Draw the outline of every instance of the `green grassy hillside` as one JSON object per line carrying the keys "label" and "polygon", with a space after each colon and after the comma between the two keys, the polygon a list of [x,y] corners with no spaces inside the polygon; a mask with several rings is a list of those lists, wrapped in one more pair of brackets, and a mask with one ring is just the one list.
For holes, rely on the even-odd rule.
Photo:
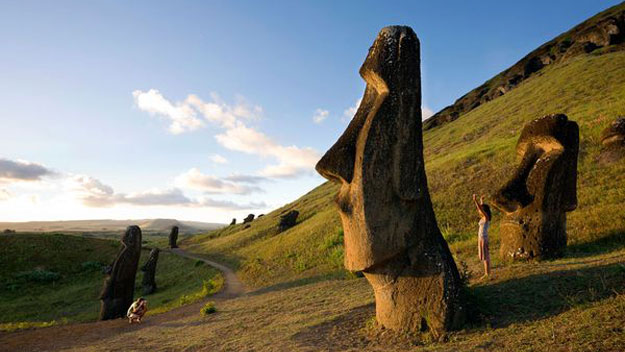
{"label": "green grassy hillside", "polygon": [[[461,119],[424,133],[425,157],[429,187],[439,225],[458,260],[466,262],[472,271],[479,270],[474,248],[477,219],[470,197],[472,193],[491,194],[508,179],[516,164],[515,146],[524,122],[551,113],[564,113],[580,125],[580,151],[578,171],[578,209],[568,214],[569,253],[617,247],[625,244],[625,211],[625,161],[609,165],[600,165],[595,161],[600,149],[599,137],[601,130],[617,117],[625,114],[625,51],[581,56],[561,64],[547,67],[539,74],[525,81],[515,90],[468,113]],[[259,287],[288,282],[298,283],[330,276],[343,276],[342,261],[342,235],[340,221],[332,201],[337,186],[325,183],[299,199],[255,221],[247,229],[241,224],[197,236],[183,243],[191,250],[231,264],[248,284]],[[279,235],[275,229],[280,213],[295,208],[301,213],[297,226]],[[498,247],[498,220],[502,215],[496,213],[492,234],[491,250],[496,251]]]}
{"label": "green grassy hillside", "polygon": [[[0,330],[11,330],[25,327],[53,325],[59,323],[97,320],[100,306],[99,295],[103,282],[102,266],[110,264],[118,252],[119,242],[106,240],[56,234],[0,234]],[[205,264],[197,265],[195,261],[183,258],[167,252],[161,252],[156,273],[157,292],[147,297],[150,307],[149,315],[166,311],[181,305],[197,301],[221,286],[223,279],[218,272]],[[139,297],[141,293],[142,272],[138,271],[136,282],[135,296]],[[148,259],[148,252],[144,250],[141,257],[140,266]]]}

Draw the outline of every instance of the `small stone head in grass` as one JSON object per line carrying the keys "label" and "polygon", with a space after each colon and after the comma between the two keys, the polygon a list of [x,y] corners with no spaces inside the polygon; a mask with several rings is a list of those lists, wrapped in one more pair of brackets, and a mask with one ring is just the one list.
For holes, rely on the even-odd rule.
{"label": "small stone head in grass", "polygon": [[376,301],[376,317],[381,325],[390,329],[406,331],[430,331],[436,336],[463,323],[463,311],[460,296],[461,279],[448,247],[437,226],[427,186],[423,157],[419,40],[411,28],[404,26],[390,26],[381,30],[360,70],[360,74],[367,84],[361,104],[346,131],[316,165],[316,169],[322,176],[341,185],[336,201],[344,229],[345,267],[352,271],[362,271],[375,290]]}

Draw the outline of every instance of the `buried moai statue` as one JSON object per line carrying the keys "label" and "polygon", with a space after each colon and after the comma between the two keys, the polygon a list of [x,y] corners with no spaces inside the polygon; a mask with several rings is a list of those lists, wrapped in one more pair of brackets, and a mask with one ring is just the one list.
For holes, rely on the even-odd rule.
{"label": "buried moai statue", "polygon": [[179,232],[179,230],[178,226],[173,226],[169,235],[169,244],[170,248],[178,248],[177,243],[178,236]]}
{"label": "buried moai statue", "polygon": [[577,164],[579,144],[579,129],[577,124],[562,114],[553,114],[531,121],[524,126],[516,147],[517,154],[521,160],[513,176],[495,195],[492,200],[493,205],[505,213],[500,226],[500,255],[504,260],[553,258],[562,256],[567,244],[566,223],[566,213],[574,210],[577,206],[576,184],[577,180]]}
{"label": "buried moai statue", "polygon": [[599,161],[605,163],[610,163],[622,159],[625,155],[625,117],[620,117],[615,120],[606,128],[602,131],[601,138],[602,149],[599,157]]}
{"label": "buried moai statue", "polygon": [[157,287],[155,280],[155,273],[157,265],[160,250],[157,248],[153,248],[150,252],[149,257],[147,261],[140,269],[144,272],[142,283],[142,291],[143,295],[148,295],[153,293],[156,291]]}
{"label": "buried moai statue", "polygon": [[316,165],[316,169],[322,176],[341,185],[336,201],[344,229],[345,265],[348,270],[361,271],[374,288],[377,320],[383,327],[403,331],[429,331],[436,337],[463,324],[466,316],[461,291],[462,283],[451,253],[438,228],[428,189],[423,159],[419,41],[412,29],[404,26],[391,26],[381,30],[360,70],[360,74],[367,84],[359,109],[344,133]]}
{"label": "buried moai statue", "polygon": [[116,258],[108,271],[104,282],[104,286],[100,296],[101,301],[100,320],[105,320],[125,317],[127,310],[133,302],[133,298],[135,285],[135,278],[141,252],[142,235],[141,230],[138,226],[133,225],[128,227],[121,240],[121,248]]}
{"label": "buried moai statue", "polygon": [[236,223],[236,218],[233,218],[230,224],[230,226],[237,224]]}
{"label": "buried moai statue", "polygon": [[254,214],[250,214],[245,218],[243,220],[243,224],[249,223],[253,221],[255,217],[255,215]]}
{"label": "buried moai statue", "polygon": [[278,226],[278,230],[281,232],[286,230],[294,226],[299,215],[299,212],[296,210],[292,210],[287,213],[280,216],[280,220]]}

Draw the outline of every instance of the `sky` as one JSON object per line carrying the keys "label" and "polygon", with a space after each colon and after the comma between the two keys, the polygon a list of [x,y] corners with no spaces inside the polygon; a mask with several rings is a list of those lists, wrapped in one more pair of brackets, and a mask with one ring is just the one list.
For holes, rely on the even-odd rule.
{"label": "sky", "polygon": [[564,1],[357,1],[12,1],[0,0],[0,221],[171,218],[222,223],[251,214],[266,213],[300,197],[325,181],[313,171],[315,163],[343,132],[354,113],[365,86],[357,72],[380,28],[399,23],[413,27],[421,42],[423,113],[424,119],[513,64],[535,48],[595,14],[619,2],[602,0]]}

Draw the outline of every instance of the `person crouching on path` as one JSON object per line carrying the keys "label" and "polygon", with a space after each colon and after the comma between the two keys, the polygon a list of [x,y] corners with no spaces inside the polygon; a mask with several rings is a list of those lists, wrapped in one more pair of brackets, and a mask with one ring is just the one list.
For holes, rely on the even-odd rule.
{"label": "person crouching on path", "polygon": [[147,301],[141,297],[130,306],[127,312],[127,316],[130,324],[135,323],[133,322],[141,323],[141,320],[147,311]]}
{"label": "person crouching on path", "polygon": [[483,202],[483,196],[481,196],[479,202],[477,200],[477,195],[473,193],[473,200],[475,204],[480,215],[478,237],[478,256],[481,262],[482,261],[484,265],[484,269],[485,273],[482,279],[487,278],[490,274],[490,265],[489,244],[488,231],[491,219],[491,211],[489,206]]}

